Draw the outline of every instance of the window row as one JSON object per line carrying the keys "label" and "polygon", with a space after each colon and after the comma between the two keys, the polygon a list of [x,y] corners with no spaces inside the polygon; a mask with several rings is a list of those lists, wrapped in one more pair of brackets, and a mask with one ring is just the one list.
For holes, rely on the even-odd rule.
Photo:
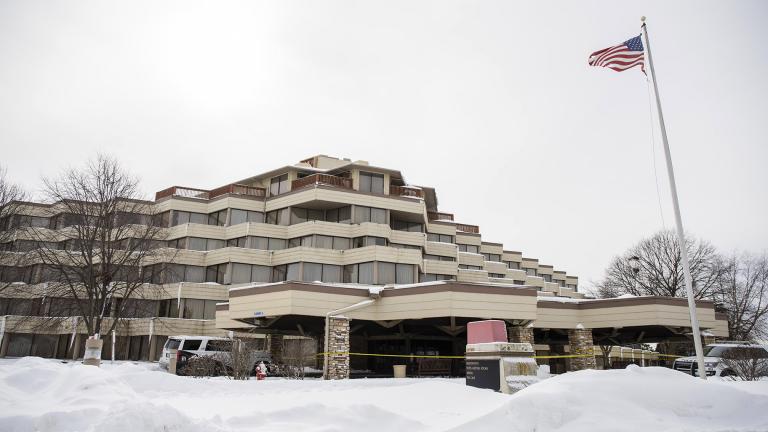
{"label": "window row", "polygon": [[210,239],[195,237],[185,237],[168,241],[168,247],[182,249],[205,251],[219,249],[225,247],[235,247],[266,250],[279,250],[301,246],[326,249],[344,250],[369,246],[388,246],[388,240],[382,237],[366,236],[351,238],[314,234],[306,236],[293,238],[288,240],[255,236],[247,236],[226,240]]}
{"label": "window row", "polygon": [[454,236],[450,235],[443,234],[427,233],[427,240],[430,241],[437,242],[450,243],[454,243]]}
{"label": "window row", "polygon": [[482,253],[483,256],[485,261],[497,262],[501,262],[501,255],[499,254],[486,253]]}
{"label": "window row", "polygon": [[458,244],[458,248],[460,252],[466,252],[470,253],[479,254],[479,246],[474,245],[462,244]]}
{"label": "window row", "polygon": [[457,278],[451,275],[437,274],[425,273],[420,275],[420,279],[419,277],[420,282],[428,282],[448,280],[454,280]]}
{"label": "window row", "polygon": [[425,254],[424,253],[423,258],[427,260],[444,261],[456,261],[456,257],[449,256],[435,255],[429,254]]}

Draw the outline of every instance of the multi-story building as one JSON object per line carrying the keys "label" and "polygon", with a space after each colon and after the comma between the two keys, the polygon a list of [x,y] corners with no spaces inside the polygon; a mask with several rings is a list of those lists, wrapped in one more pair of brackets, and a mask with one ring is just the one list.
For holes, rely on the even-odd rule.
{"label": "multi-story building", "polygon": [[[466,321],[487,318],[505,319],[510,325],[510,339],[536,341],[538,351],[591,353],[593,341],[657,340],[685,335],[688,309],[681,299],[644,298],[605,300],[586,300],[578,287],[578,278],[496,243],[484,241],[478,226],[457,222],[452,214],[439,211],[436,192],[432,187],[408,185],[400,171],[372,166],[366,162],[317,156],[286,166],[212,190],[174,186],[157,193],[151,207],[165,228],[164,247],[175,249],[172,262],[147,262],[143,268],[148,288],[155,292],[144,315],[128,319],[115,334],[117,358],[156,359],[168,334],[224,335],[228,331],[270,336],[270,347],[278,352],[282,335],[313,337],[318,341],[318,351],[394,354],[435,353],[462,354]],[[21,315],[46,315],[60,299],[45,299],[45,273],[38,263],[16,277],[14,289],[0,292],[1,355],[79,356],[84,335],[75,318],[43,330]],[[65,229],[52,206],[28,203],[14,226],[27,225]],[[711,302],[699,304],[702,326],[721,336],[727,327],[721,316],[716,317]],[[352,367],[374,371],[384,369],[392,362],[384,357],[362,356],[352,359]],[[342,354],[327,360],[330,376],[347,376],[350,357]],[[7,250],[29,247],[19,238],[1,247]],[[459,364],[448,369],[460,374]]]}

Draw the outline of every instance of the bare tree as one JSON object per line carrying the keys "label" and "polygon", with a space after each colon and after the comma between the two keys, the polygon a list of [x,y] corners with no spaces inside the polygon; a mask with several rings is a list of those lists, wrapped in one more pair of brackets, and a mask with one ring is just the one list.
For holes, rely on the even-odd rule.
{"label": "bare tree", "polygon": [[307,338],[286,340],[284,344],[282,358],[282,364],[277,365],[278,373],[282,376],[289,379],[304,379],[305,375],[305,366],[313,366],[316,357],[314,340]]}
{"label": "bare tree", "polygon": [[[643,240],[628,250],[624,255],[614,258],[606,272],[605,278],[596,284],[596,294],[603,298],[615,297],[623,294],[680,297],[685,296],[685,285],[681,257],[681,251],[677,235],[671,231],[660,231],[651,237]],[[712,297],[717,289],[720,276],[723,270],[715,248],[707,242],[690,238],[685,241],[689,259],[695,297],[699,299]],[[632,261],[637,262],[637,271],[633,268]]]}
{"label": "bare tree", "polygon": [[734,379],[738,378],[744,381],[752,381],[759,380],[768,375],[768,352],[763,348],[759,346],[740,346],[726,350],[722,356],[722,363],[725,368],[723,375]]}
{"label": "bare tree", "polygon": [[0,261],[0,293],[16,281],[19,271],[27,257],[25,253],[20,253],[13,243],[15,236],[15,227],[20,224],[19,217],[19,212],[27,195],[22,187],[11,182],[7,177],[7,170],[0,166],[0,252],[1,256]]}
{"label": "bare tree", "polygon": [[715,299],[726,313],[728,317],[729,333],[731,339],[749,341],[766,336],[766,318],[768,318],[768,257],[734,253],[724,261],[723,272],[718,281]]}
{"label": "bare tree", "polygon": [[142,273],[142,266],[154,262],[168,262],[172,257],[162,248],[164,231],[152,202],[141,200],[137,179],[125,171],[116,160],[101,154],[82,169],[68,169],[60,177],[44,180],[44,194],[52,204],[50,208],[51,228],[36,228],[31,231],[40,244],[56,242],[58,248],[40,247],[34,250],[43,267],[44,279],[47,283],[47,296],[60,299],[58,303],[67,304],[67,314],[57,314],[53,310],[52,317],[73,313],[81,318],[90,335],[105,334],[113,330],[121,318],[136,316],[151,293],[144,287],[148,276]]}

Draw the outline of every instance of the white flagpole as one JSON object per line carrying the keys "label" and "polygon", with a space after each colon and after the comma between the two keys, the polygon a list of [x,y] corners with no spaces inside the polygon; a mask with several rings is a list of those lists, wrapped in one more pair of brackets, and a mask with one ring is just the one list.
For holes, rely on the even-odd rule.
{"label": "white flagpole", "polygon": [[668,175],[674,210],[677,232],[679,240],[685,283],[693,336],[698,363],[699,376],[706,381],[706,373],[699,325],[697,315],[689,263],[676,186],[675,178],[662,111],[650,46],[649,39],[644,17],[642,17],[642,31],[644,39],[645,50],[652,79],[665,155]]}

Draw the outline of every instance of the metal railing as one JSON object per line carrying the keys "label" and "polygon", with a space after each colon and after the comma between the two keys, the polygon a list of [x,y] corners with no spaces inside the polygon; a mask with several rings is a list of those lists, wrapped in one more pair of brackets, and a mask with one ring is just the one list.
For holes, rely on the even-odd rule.
{"label": "metal railing", "polygon": [[173,196],[183,197],[187,198],[204,199],[206,200],[209,199],[209,191],[205,190],[185,187],[177,186],[173,186],[163,190],[156,193],[155,199],[156,201],[166,197]]}
{"label": "metal railing", "polygon": [[402,186],[390,185],[390,195],[412,197],[423,198],[423,191],[419,188],[412,187],[406,186]]}
{"label": "metal railing", "polygon": [[211,199],[218,196],[226,194],[242,195],[262,198],[266,196],[266,188],[255,187],[239,184],[230,184],[211,190],[209,194]]}
{"label": "metal railing", "polygon": [[352,189],[352,179],[325,174],[313,174],[308,176],[301,178],[292,181],[291,190],[295,190],[314,185],[321,184],[346,189]]}

